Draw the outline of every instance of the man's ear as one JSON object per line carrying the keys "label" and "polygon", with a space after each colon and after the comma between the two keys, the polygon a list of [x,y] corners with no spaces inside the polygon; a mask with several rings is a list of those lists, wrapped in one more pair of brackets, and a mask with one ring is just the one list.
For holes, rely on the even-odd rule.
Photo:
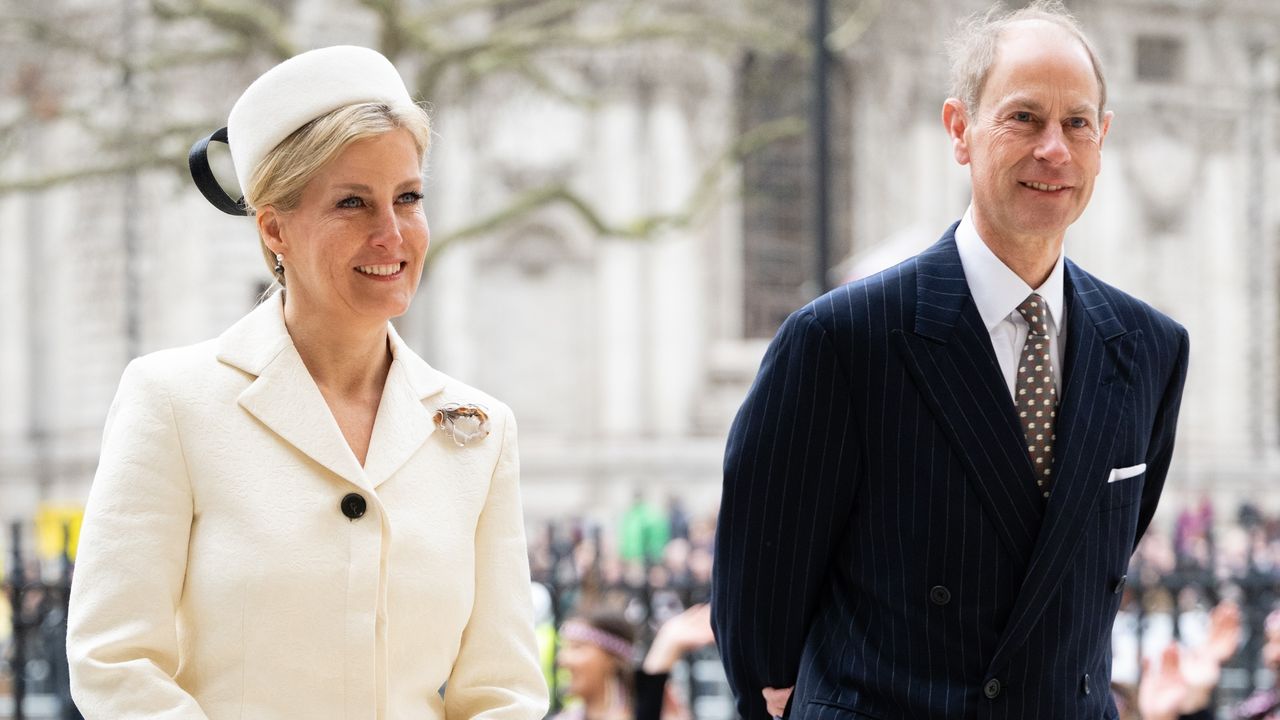
{"label": "man's ear", "polygon": [[966,165],[970,162],[970,155],[966,135],[970,120],[965,104],[955,97],[946,99],[942,111],[942,121],[945,129],[952,140],[954,157],[959,164]]}

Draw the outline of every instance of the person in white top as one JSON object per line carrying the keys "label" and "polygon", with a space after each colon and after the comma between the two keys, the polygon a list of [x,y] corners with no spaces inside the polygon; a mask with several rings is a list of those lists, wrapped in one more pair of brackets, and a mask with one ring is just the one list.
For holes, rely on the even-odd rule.
{"label": "person in white top", "polygon": [[[228,127],[193,148],[193,177],[221,210],[254,216],[267,265],[282,288],[215,340],[140,357],[127,367],[108,417],[99,467],[88,500],[71,594],[67,645],[74,699],[87,720],[282,718],[373,720],[476,717],[538,720],[548,708],[547,689],[537,661],[520,493],[515,420],[503,403],[430,367],[401,341],[388,320],[406,312],[419,284],[430,235],[423,207],[423,164],[430,138],[430,123],[387,58],[367,48],[335,47],[303,53],[266,72],[235,103]],[[244,199],[232,202],[217,185],[204,156],[209,140],[228,140]]]}

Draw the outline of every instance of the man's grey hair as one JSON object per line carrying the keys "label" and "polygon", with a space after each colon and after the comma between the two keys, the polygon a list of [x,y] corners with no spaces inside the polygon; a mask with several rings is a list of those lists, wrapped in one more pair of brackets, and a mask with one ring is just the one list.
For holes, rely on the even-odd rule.
{"label": "man's grey hair", "polygon": [[950,94],[964,103],[967,112],[971,115],[976,114],[987,77],[996,58],[1001,33],[1013,23],[1031,20],[1041,20],[1060,26],[1072,34],[1082,45],[1090,58],[1100,90],[1098,111],[1100,118],[1104,111],[1106,99],[1106,84],[1101,64],[1092,45],[1085,36],[1077,20],[1065,7],[1060,0],[1034,0],[1024,8],[1009,12],[999,3],[984,13],[977,13],[962,20],[954,35],[946,42],[951,64],[951,81]]}

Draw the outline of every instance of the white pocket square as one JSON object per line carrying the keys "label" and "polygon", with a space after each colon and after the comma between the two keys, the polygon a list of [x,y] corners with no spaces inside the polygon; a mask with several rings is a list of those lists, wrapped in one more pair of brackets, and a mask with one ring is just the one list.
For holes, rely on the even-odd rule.
{"label": "white pocket square", "polygon": [[1134,466],[1112,469],[1108,478],[1107,482],[1112,483],[1138,475],[1146,471],[1146,464],[1142,463]]}

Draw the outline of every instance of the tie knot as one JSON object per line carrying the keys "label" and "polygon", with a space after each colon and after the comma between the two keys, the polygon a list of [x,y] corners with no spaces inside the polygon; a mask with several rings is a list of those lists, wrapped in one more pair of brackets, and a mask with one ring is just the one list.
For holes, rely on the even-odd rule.
{"label": "tie knot", "polygon": [[1018,306],[1017,310],[1028,323],[1031,334],[1047,337],[1049,333],[1048,320],[1048,310],[1047,305],[1042,297],[1036,293],[1033,293]]}

